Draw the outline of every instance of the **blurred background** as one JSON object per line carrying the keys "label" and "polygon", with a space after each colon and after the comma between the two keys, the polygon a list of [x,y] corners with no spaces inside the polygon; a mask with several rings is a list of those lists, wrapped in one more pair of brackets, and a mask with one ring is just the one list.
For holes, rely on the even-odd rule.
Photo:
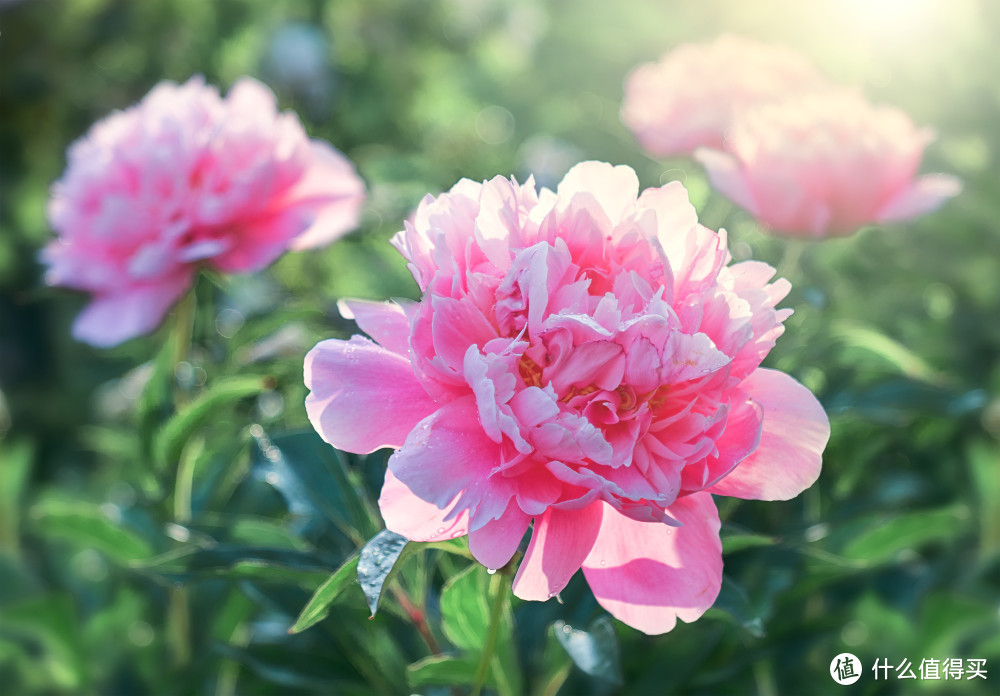
{"label": "blurred background", "polygon": [[[314,589],[381,524],[370,504],[381,484],[386,454],[342,458],[312,436],[303,408],[302,357],[320,338],[349,336],[355,328],[335,311],[338,297],[416,297],[417,288],[388,240],[423,195],[448,189],[459,177],[528,176],[552,187],[577,160],[598,159],[633,166],[644,187],[682,180],[706,226],[728,228],[733,256],[769,261],[793,282],[787,331],[765,364],[790,372],[821,397],[834,428],[820,481],[796,500],[776,504],[721,500],[727,581],[716,607],[700,621],[653,638],[616,623],[612,673],[591,677],[550,646],[548,626],[557,619],[582,627],[602,613],[579,576],[557,602],[515,604],[517,659],[526,693],[836,694],[828,664],[837,653],[854,652],[867,670],[854,693],[986,693],[1000,674],[1000,86],[1000,5],[984,0],[705,0],[699,3],[578,0],[370,0],[244,2],[236,0],[5,0],[0,5],[0,677],[6,694],[461,693],[408,680],[407,665],[430,654],[402,609],[387,607],[370,622],[361,592],[348,593],[323,623],[296,635],[287,632]],[[171,366],[165,330],[108,351],[73,342],[68,329],[86,298],[44,286],[37,253],[50,237],[45,210],[50,185],[63,171],[66,147],[111,110],[135,104],[161,79],[183,81],[196,72],[224,90],[242,74],[264,80],[314,137],[326,138],[356,163],[370,190],[360,231],[318,253],[288,254],[263,274],[199,280],[197,322],[188,361]],[[847,238],[790,247],[709,189],[700,167],[688,160],[655,161],[643,154],[619,119],[623,80],[630,69],[685,41],[709,41],[725,31],[787,45],[812,59],[829,75],[937,130],[921,171],[957,174],[965,191],[940,211],[905,225],[867,228]],[[189,519],[178,519],[168,474],[150,466],[150,447],[171,447],[161,434],[172,389],[206,408],[175,428],[195,444]],[[928,659],[987,659],[988,680],[873,679],[871,665]],[[433,622],[441,581],[460,567],[448,558],[428,572],[426,609]],[[185,586],[192,624],[180,627],[168,614],[179,582]],[[237,378],[260,378],[254,391],[232,386]]]}

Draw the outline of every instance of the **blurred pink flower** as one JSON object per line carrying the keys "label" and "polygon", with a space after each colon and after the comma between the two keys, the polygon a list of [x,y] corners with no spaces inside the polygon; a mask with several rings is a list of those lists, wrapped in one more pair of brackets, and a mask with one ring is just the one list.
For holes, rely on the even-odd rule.
{"label": "blurred pink flower", "polygon": [[817,88],[825,84],[824,78],[806,59],[787,48],[725,34],[708,44],[684,44],[665,54],[659,62],[643,64],[634,69],[626,79],[622,118],[643,147],[654,156],[689,154],[699,146],[721,147],[734,114],[752,104],[782,96],[794,90]]}
{"label": "blurred pink flower", "polygon": [[746,110],[736,118],[727,141],[727,152],[702,148],[694,155],[706,168],[712,184],[734,202],[750,211],[758,220],[774,230],[791,235],[817,238],[850,234],[864,224],[905,220],[933,211],[962,188],[956,178],[940,174],[915,177],[926,145],[934,138],[929,128],[917,128],[906,114],[894,108],[872,105],[854,91],[834,89],[792,96]]}
{"label": "blurred pink flower", "polygon": [[638,194],[638,180],[630,168],[588,161],[572,168],[554,192],[498,177],[481,184],[464,179],[438,198],[427,197],[395,241],[424,295],[419,303],[342,302],[342,311],[372,337],[322,341],[305,357],[306,409],[316,430],[334,447],[360,453],[393,447],[379,504],[388,529],[420,542],[469,535],[470,552],[489,569],[508,563],[533,520],[531,540],[513,583],[517,597],[543,601],[561,591],[580,567],[599,602],[619,619],[649,634],[670,631],[678,617],[691,622],[712,605],[720,588],[722,563],[718,516],[711,494],[786,500],[816,480],[830,426],[816,397],[787,374],[759,367],[792,311],[774,309],[791,287],[766,264],[750,261],[730,265],[725,236],[702,227],[679,182]]}
{"label": "blurred pink flower", "polygon": [[94,297],[73,325],[74,337],[97,346],[111,346],[154,329],[191,283],[200,264],[225,272],[257,271],[276,260],[285,250],[311,248],[331,242],[357,226],[365,189],[352,164],[328,143],[309,139],[293,113],[278,113],[274,96],[266,86],[247,77],[236,82],[225,99],[198,76],[181,85],[161,82],[137,106],[107,116],[68,149],[69,166],[54,187],[49,207],[49,219],[58,236],[41,254],[48,266],[47,283],[87,291]]}

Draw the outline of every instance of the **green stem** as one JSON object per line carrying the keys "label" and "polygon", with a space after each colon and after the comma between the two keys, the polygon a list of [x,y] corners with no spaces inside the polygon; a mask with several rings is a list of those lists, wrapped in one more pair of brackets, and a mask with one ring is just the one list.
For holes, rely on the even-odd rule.
{"label": "green stem", "polygon": [[479,696],[486,680],[496,644],[504,602],[506,597],[503,585],[504,574],[497,572],[492,575],[489,590],[493,597],[493,602],[491,611],[490,622],[483,651],[476,671],[474,685],[470,696]]}
{"label": "green stem", "polygon": [[800,261],[809,242],[799,239],[786,239],[784,242],[784,252],[776,270],[776,277],[783,277],[794,283],[798,283]]}
{"label": "green stem", "polygon": [[[190,605],[187,587],[171,587],[169,594],[168,621],[167,631],[174,666],[183,670],[190,662]],[[173,505],[170,516],[176,522],[182,524],[189,522],[191,514],[190,503],[196,453],[185,452],[178,463],[174,486]],[[174,367],[186,361],[192,338],[196,305],[195,294],[193,288],[180,302],[175,310],[174,349],[173,361]],[[175,409],[184,402],[184,391],[179,385],[174,388]]]}

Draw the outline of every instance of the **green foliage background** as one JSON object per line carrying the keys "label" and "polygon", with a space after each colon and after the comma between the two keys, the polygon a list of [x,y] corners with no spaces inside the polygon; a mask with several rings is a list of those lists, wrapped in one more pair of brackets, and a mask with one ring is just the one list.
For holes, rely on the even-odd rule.
{"label": "green foliage background", "polygon": [[[339,0],[335,2],[31,0],[0,4],[0,680],[6,693],[345,693],[460,693],[483,647],[491,580],[456,547],[404,552],[373,621],[351,572],[325,581],[382,527],[375,505],[387,454],[360,457],[334,452],[311,433],[303,408],[302,355],[318,340],[353,333],[334,306],[338,297],[415,297],[416,287],[387,241],[422,195],[447,189],[458,179],[530,174],[550,186],[578,159],[602,159],[635,167],[644,187],[682,179],[706,226],[728,228],[734,256],[766,259],[793,281],[787,330],[766,364],[791,372],[822,397],[834,430],[819,483],[795,500],[778,504],[721,500],[727,579],[717,607],[699,621],[655,638],[607,621],[579,576],[557,602],[505,604],[487,686],[502,693],[839,694],[827,671],[834,654],[852,651],[867,668],[853,693],[986,693],[1000,673],[1000,197],[999,5],[986,0],[918,1],[603,2],[596,0]],[[111,110],[135,103],[160,79],[184,80],[196,72],[224,88],[246,73],[268,82],[314,136],[328,139],[356,162],[370,189],[361,231],[319,253],[289,254],[262,275],[199,280],[191,347],[177,367],[171,319],[156,334],[104,352],[71,341],[68,327],[85,298],[44,287],[36,252],[51,236],[44,216],[49,184],[63,171],[66,146]],[[748,216],[711,193],[699,168],[685,160],[658,162],[643,155],[618,119],[622,81],[630,68],[685,40],[709,40],[725,30],[787,44],[812,58],[837,81],[856,85],[938,130],[922,169],[957,174],[966,190],[939,212],[910,223],[805,246],[765,235]],[[990,681],[873,680],[875,659],[904,660],[986,658]],[[318,42],[326,72],[320,84],[291,85],[270,57],[277,32],[292,26]],[[320,606],[309,629],[287,633],[320,586],[336,602]]]}

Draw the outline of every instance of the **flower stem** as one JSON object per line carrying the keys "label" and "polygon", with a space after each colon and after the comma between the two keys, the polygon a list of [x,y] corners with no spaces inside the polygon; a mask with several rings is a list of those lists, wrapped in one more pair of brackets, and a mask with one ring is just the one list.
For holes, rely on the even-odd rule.
{"label": "flower stem", "polygon": [[[174,667],[185,668],[190,661],[190,605],[187,587],[180,586],[170,588],[167,631]],[[175,523],[185,524],[190,520],[191,512],[190,501],[196,455],[191,452],[184,452],[177,466],[174,485],[173,508],[168,514]],[[196,304],[195,294],[193,288],[178,304],[175,312],[174,341],[174,367],[186,361],[192,338]],[[176,384],[174,391],[175,409],[185,401],[183,388]]]}
{"label": "flower stem", "polygon": [[483,651],[476,671],[474,685],[470,696],[479,696],[485,683],[496,645],[502,611],[506,597],[503,578],[506,576],[502,573],[498,572],[492,575],[489,590],[493,597],[490,621]]}

